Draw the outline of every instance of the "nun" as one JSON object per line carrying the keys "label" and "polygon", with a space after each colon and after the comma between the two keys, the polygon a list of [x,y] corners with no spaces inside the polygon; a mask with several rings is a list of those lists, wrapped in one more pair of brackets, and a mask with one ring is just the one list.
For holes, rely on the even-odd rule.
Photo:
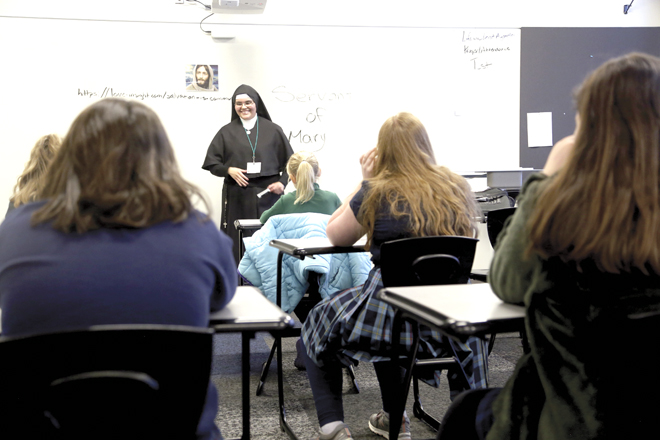
{"label": "nun", "polygon": [[242,85],[237,88],[232,97],[232,105],[231,122],[220,129],[212,140],[202,167],[218,177],[224,178],[222,197],[222,217],[220,229],[234,240],[234,257],[237,264],[242,257],[238,254],[238,233],[234,226],[235,219],[258,219],[264,211],[272,207],[283,193],[288,180],[286,165],[293,151],[281,127],[273,123],[266,107],[255,89],[247,85]]}

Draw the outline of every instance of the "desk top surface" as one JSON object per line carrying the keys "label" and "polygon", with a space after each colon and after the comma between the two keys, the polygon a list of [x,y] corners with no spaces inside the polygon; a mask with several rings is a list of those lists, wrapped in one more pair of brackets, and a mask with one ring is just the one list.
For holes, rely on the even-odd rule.
{"label": "desk top surface", "polygon": [[403,311],[408,315],[419,319],[427,324],[453,332],[458,335],[463,335],[487,333],[496,329],[500,331],[509,331],[520,330],[524,324],[525,309],[521,306],[505,303],[493,293],[490,285],[485,283],[451,285],[385,288],[378,293],[378,297],[384,301]]}
{"label": "desk top surface", "polygon": [[281,330],[293,325],[293,319],[265,297],[257,288],[250,286],[239,286],[234,296],[228,305],[220,311],[212,312],[209,318],[209,326],[218,331],[240,331],[244,330],[263,331]]}
{"label": "desk top surface", "polygon": [[214,312],[210,315],[209,322],[209,326],[213,328],[217,331],[235,331],[248,330],[261,331],[280,330],[293,325],[293,319],[265,297],[257,288],[250,286],[239,286],[234,296],[228,305],[220,311]]}
{"label": "desk top surface", "polygon": [[263,225],[260,221],[259,219],[238,219],[234,221],[234,225],[236,229],[260,229]]}
{"label": "desk top surface", "polygon": [[315,255],[320,254],[339,253],[364,252],[365,248],[366,238],[362,238],[352,246],[335,246],[331,244],[329,239],[325,237],[315,237],[304,239],[279,239],[271,240],[270,245],[289,255],[298,256]]}

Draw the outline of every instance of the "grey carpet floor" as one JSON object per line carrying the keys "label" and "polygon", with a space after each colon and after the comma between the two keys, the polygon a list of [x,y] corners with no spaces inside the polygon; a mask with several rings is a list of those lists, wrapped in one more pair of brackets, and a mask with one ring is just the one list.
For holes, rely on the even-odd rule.
{"label": "grey carpet floor", "polygon": [[[242,429],[241,392],[241,337],[236,334],[216,334],[214,344],[213,382],[219,390],[220,406],[216,422],[225,438],[240,438]],[[251,366],[250,370],[251,392],[251,438],[255,440],[285,440],[289,437],[279,428],[276,364],[273,360],[263,393],[259,396],[255,395],[262,364],[266,361],[273,339],[268,333],[258,333],[251,343]],[[283,366],[285,405],[288,422],[300,440],[315,439],[318,426],[312,395],[305,371],[298,371],[292,364],[296,354],[294,338],[284,338],[283,343]],[[369,416],[381,408],[380,394],[373,366],[363,361],[355,370],[361,393],[355,393],[347,373],[344,382],[344,403],[345,421],[350,427],[355,438],[367,440],[384,439],[369,430],[368,423]],[[498,335],[492,352],[489,358],[489,372],[490,386],[502,386],[511,374],[517,360],[523,352],[518,333]],[[448,387],[445,380],[439,389],[420,383],[421,398],[425,410],[440,419],[450,404]],[[412,390],[407,402],[407,411],[411,419],[411,431],[414,440],[435,438],[435,432],[425,424],[412,416]]]}

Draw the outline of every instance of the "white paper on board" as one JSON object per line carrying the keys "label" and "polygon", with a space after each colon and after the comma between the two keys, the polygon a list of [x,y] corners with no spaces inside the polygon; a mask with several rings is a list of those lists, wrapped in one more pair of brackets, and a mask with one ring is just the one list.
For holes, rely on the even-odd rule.
{"label": "white paper on board", "polygon": [[552,132],[552,112],[538,112],[536,113],[527,113],[527,123],[528,143],[528,147],[549,147],[553,145]]}

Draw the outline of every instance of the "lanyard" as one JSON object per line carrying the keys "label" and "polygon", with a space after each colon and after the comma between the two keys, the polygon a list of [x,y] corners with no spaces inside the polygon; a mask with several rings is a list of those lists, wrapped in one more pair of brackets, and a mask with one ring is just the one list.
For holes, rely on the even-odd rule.
{"label": "lanyard", "polygon": [[246,129],[245,128],[246,136],[250,144],[250,147],[252,151],[252,155],[253,161],[251,162],[255,163],[255,159],[256,149],[258,143],[259,129],[259,125],[258,118],[256,122],[257,133],[254,146],[253,146],[248,134],[248,130]]}

